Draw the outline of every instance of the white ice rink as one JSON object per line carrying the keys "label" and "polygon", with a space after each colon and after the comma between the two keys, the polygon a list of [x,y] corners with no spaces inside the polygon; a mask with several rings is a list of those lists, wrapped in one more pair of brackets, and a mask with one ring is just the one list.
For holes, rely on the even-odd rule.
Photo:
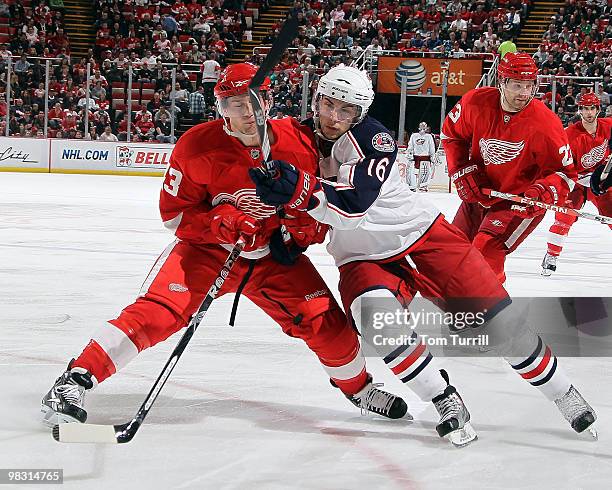
{"label": "white ice rink", "polygon": [[[391,421],[362,416],[330,384],[315,358],[300,341],[290,339],[243,297],[236,328],[227,326],[232,296],[216,300],[135,439],[127,445],[59,445],[39,422],[40,399],[73,356],[78,356],[96,325],[116,316],[122,307],[132,302],[155,257],[172,238],[162,225],[157,212],[159,178],[0,173],[0,468],[64,468],[65,489],[282,489],[347,489],[612,488],[612,359],[559,359],[574,382],[598,411],[599,442],[576,435],[552,404],[498,359],[441,359],[469,407],[480,440],[465,449],[454,449],[434,434],[436,415],[432,405],[419,402],[377,359],[369,359],[369,370],[392,391],[405,397],[416,421]],[[550,216],[508,261],[508,289],[514,295],[557,296],[612,296],[612,235],[606,226],[584,220],[574,225],[556,274],[547,280],[539,274]],[[89,423],[122,423],[133,417],[179,337],[174,337],[142,354],[122,371],[99,386],[88,398]],[[322,245],[308,253],[334,290],[338,274]],[[452,218],[459,199],[447,193],[427,196]]]}

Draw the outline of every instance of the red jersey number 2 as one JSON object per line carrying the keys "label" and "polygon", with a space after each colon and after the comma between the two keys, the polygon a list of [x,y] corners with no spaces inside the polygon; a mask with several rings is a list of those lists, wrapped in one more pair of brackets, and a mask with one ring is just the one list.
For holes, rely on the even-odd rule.
{"label": "red jersey number 2", "polygon": [[458,103],[453,110],[448,113],[449,117],[452,121],[453,123],[457,123],[460,117],[462,108],[460,103]]}
{"label": "red jersey number 2", "polygon": [[573,160],[569,144],[562,146],[559,149],[559,154],[563,154],[562,160],[562,164],[564,167],[572,164]]}

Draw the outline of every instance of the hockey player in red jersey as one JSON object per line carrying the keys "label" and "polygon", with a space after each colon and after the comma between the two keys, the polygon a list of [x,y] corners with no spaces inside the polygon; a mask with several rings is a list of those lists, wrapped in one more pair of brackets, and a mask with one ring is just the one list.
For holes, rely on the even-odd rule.
{"label": "hockey player in red jersey", "polygon": [[[365,339],[373,327],[368,321],[373,310],[393,316],[394,312],[408,306],[417,291],[450,313],[487,311],[481,332],[489,334],[494,350],[506,359],[514,370],[556,404],[577,433],[589,428],[596,418],[594,411],[570,382],[549,348],[539,336],[524,327],[524,322],[497,277],[479,252],[456,227],[450,224],[423,194],[411,192],[401,178],[396,163],[397,147],[387,128],[367,114],[374,97],[371,81],[364,71],[342,65],[333,68],[321,78],[313,98],[314,123],[322,158],[319,178],[284,161],[274,160],[276,178],[270,179],[264,171],[257,169],[249,171],[262,201],[271,205],[283,205],[287,211],[301,210],[331,227],[328,249],[340,270],[339,290],[347,314]],[[477,436],[469,424],[470,415],[455,387],[449,384],[448,374],[437,367],[437,361],[415,330],[407,341],[373,346],[392,372],[424,401],[432,401],[440,416],[437,430],[440,436],[448,436],[455,445],[471,442]],[[461,333],[469,336],[472,329],[466,328]]]}
{"label": "hockey player in red jersey", "polygon": [[[574,189],[568,196],[564,206],[575,209],[581,209],[587,200],[592,202],[597,208],[600,214],[607,216],[612,216],[612,193],[594,194],[590,188],[590,182],[593,172],[603,167],[610,156],[610,139],[612,127],[612,118],[598,118],[601,104],[597,95],[591,92],[583,95],[578,102],[579,121],[569,126],[566,130],[578,175],[578,182]],[[578,218],[564,213],[555,213],[555,221],[549,230],[547,251],[542,263],[542,276],[550,276],[556,269],[558,260],[571,227]]]}
{"label": "hockey player in red jersey", "polygon": [[[304,340],[317,357],[334,384],[358,407],[392,418],[403,417],[408,410],[404,401],[374,386],[366,370],[364,358],[355,332],[310,260],[299,252],[311,243],[322,241],[326,228],[305,214],[293,212],[280,219],[274,207],[263,204],[257,197],[247,169],[263,164],[255,120],[247,92],[248,85],[256,70],[254,65],[243,63],[229,66],[221,75],[214,91],[222,119],[198,125],[183,135],[173,151],[160,195],[160,211],[164,223],[177,237],[157,259],[142,286],[137,300],[122,311],[118,318],[101,324],[82,353],[70,363],[67,370],[55,383],[42,402],[45,423],[52,426],[61,422],[85,422],[87,415],[84,406],[85,392],[118,371],[143,350],[161,342],[185,326],[201,302],[239,236],[247,237],[247,245],[221,290],[220,295],[233,292],[247,296],[277,323],[287,335]],[[291,118],[268,122],[272,156],[297,162],[307,172],[317,172],[318,155],[311,145],[312,132]],[[269,78],[262,87],[262,91],[269,89]],[[290,235],[281,234],[281,224]]]}
{"label": "hockey player in red jersey", "polygon": [[521,194],[532,199],[550,204],[564,203],[568,193],[574,189],[576,176],[569,144],[560,120],[541,101],[532,99],[537,91],[537,68],[531,57],[524,53],[507,53],[498,65],[498,88],[486,87],[470,90],[448,114],[443,124],[442,140],[452,181],[462,202],[453,222],[481,252],[501,281],[505,281],[504,265],[506,256],[515,250],[543,219],[544,209],[536,206],[524,206],[488,197],[483,190],[487,188],[506,193]]}

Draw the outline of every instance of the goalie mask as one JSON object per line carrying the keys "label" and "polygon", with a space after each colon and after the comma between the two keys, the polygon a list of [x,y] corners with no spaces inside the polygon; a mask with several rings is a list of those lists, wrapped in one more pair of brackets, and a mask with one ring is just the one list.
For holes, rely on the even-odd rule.
{"label": "goalie mask", "polygon": [[374,99],[374,92],[371,81],[366,72],[358,69],[341,64],[332,68],[320,79],[312,101],[312,109],[314,113],[314,121],[317,134],[327,140],[321,133],[319,126],[319,118],[322,110],[326,110],[322,103],[323,96],[344,102],[351,105],[356,106],[357,111],[344,111],[338,110],[335,115],[337,119],[347,122],[354,126],[364,119]]}
{"label": "goalie mask", "polygon": [[[227,67],[222,71],[214,88],[217,109],[219,113],[224,120],[224,129],[226,133],[234,137],[247,136],[232,128],[230,120],[231,117],[244,117],[252,114],[252,110],[250,102],[247,97],[238,104],[230,104],[230,98],[240,96],[248,96],[248,87],[258,68],[254,64],[248,63],[237,63]],[[270,105],[269,100],[270,80],[267,76],[259,89],[263,99],[265,112],[266,117]]]}
{"label": "goalie mask", "polygon": [[418,127],[418,130],[420,134],[424,134],[427,132],[428,126],[426,122],[421,122]]}

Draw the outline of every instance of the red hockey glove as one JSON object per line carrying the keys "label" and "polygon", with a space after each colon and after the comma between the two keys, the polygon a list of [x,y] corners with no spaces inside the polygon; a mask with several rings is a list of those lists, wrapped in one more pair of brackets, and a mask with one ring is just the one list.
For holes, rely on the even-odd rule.
{"label": "red hockey glove", "polygon": [[210,226],[211,231],[221,244],[234,244],[241,235],[245,237],[246,243],[245,249],[252,248],[257,248],[256,244],[257,234],[260,228],[260,224],[257,219],[249,216],[230,204],[222,204],[213,208]]}
{"label": "red hockey glove", "polygon": [[290,234],[297,245],[301,247],[308,247],[309,245],[323,242],[328,229],[327,225],[317,221],[305,212],[298,212],[291,210],[287,210],[284,217],[280,220]]}
{"label": "red hockey glove", "polygon": [[[537,180],[528,187],[523,194],[526,198],[549,204],[556,204],[560,201],[564,203],[567,198],[567,192],[565,192],[566,185],[562,184],[564,189],[560,193],[555,186],[551,184],[545,179]],[[518,216],[522,218],[533,218],[545,213],[546,209],[539,206],[531,206],[527,204],[522,205],[512,206],[512,211]]]}
{"label": "red hockey glove", "polygon": [[468,203],[479,203],[486,207],[491,206],[496,200],[484,194],[481,190],[483,188],[490,188],[492,187],[486,176],[482,174],[476,164],[470,164],[459,169],[451,176],[451,180],[455,185],[458,194],[461,199]]}

